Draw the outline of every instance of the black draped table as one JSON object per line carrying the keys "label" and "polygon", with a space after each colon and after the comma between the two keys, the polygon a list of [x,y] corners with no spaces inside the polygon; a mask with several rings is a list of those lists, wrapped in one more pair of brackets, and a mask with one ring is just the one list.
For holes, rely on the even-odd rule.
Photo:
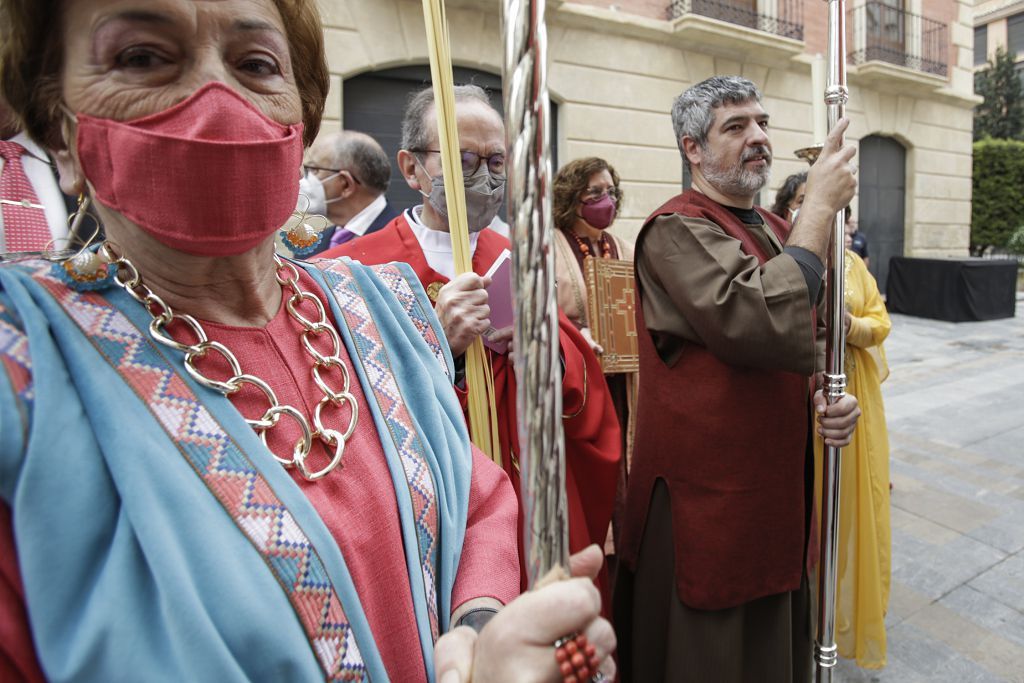
{"label": "black draped table", "polygon": [[948,259],[894,257],[889,262],[886,305],[890,312],[955,322],[989,320],[1015,316],[1016,286],[1018,265],[1015,259],[986,259],[980,258]]}

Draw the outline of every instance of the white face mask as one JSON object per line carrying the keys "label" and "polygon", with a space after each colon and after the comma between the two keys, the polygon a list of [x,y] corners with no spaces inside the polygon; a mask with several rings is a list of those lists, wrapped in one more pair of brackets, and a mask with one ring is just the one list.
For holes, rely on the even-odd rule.
{"label": "white face mask", "polygon": [[789,220],[791,224],[795,222],[799,213],[800,209],[799,207],[794,209],[788,209],[790,216]]}
{"label": "white face mask", "polygon": [[327,199],[324,187],[324,183],[339,176],[340,172],[331,175],[324,179],[320,179],[314,172],[310,171],[306,176],[300,179],[299,188],[300,195],[298,208],[303,208],[302,196],[308,200],[308,204],[305,208],[305,212],[310,215],[322,215],[326,216],[328,204],[339,201],[341,197]]}

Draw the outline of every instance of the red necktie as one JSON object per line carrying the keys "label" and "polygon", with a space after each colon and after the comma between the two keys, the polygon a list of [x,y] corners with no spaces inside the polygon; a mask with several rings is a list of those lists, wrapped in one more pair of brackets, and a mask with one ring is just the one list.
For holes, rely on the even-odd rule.
{"label": "red necktie", "polygon": [[38,251],[44,249],[51,240],[51,234],[44,210],[22,166],[21,157],[26,150],[20,144],[9,141],[0,141],[0,155],[5,161],[0,180],[0,205],[2,209],[5,250],[10,252],[29,251]]}

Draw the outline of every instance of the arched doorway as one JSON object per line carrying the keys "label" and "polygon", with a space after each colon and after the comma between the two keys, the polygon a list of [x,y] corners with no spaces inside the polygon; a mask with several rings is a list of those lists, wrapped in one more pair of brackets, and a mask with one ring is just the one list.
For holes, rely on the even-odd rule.
{"label": "arched doorway", "polygon": [[905,235],[906,149],[894,139],[877,135],[871,135],[861,140],[858,156],[860,160],[859,206],[858,217],[859,229],[867,238],[871,272],[875,277],[881,291],[885,291],[890,257],[903,255]]}
{"label": "arched doorway", "polygon": [[[422,203],[422,197],[408,187],[396,166],[395,158],[400,147],[402,115],[410,94],[432,83],[428,64],[395,68],[366,73],[345,80],[343,86],[343,129],[366,132],[381,144],[392,163],[392,181],[387,192],[388,200],[400,210]],[[503,112],[501,77],[493,74],[469,68],[455,67],[453,71],[455,84],[473,83],[489,91],[492,104],[499,112]],[[551,103],[553,167],[557,169],[555,142],[557,138],[557,105]]]}

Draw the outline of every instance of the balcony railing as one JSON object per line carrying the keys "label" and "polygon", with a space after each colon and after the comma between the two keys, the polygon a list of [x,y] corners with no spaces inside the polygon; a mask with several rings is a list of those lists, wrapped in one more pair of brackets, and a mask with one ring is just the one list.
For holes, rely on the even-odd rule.
{"label": "balcony railing", "polygon": [[803,40],[803,0],[672,0],[668,9],[669,19],[675,19],[688,14],[695,14],[711,18],[797,40]]}
{"label": "balcony railing", "polygon": [[849,10],[849,22],[853,27],[853,43],[849,56],[851,63],[860,64],[872,61],[880,61],[935,75],[946,76],[948,68],[948,56],[949,30],[946,24],[911,13],[877,0]]}

